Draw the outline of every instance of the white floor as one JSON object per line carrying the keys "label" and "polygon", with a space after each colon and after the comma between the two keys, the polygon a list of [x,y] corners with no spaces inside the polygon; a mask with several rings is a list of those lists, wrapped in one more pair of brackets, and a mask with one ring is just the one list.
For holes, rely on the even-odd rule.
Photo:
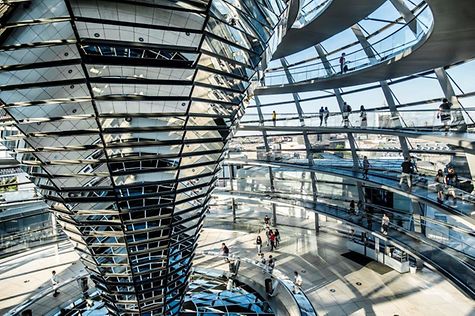
{"label": "white floor", "polygon": [[[402,274],[392,271],[381,274],[375,271],[378,264],[374,263],[362,266],[340,255],[347,252],[344,239],[333,234],[321,233],[317,238],[313,232],[298,229],[280,228],[282,239],[280,248],[272,254],[277,260],[277,267],[291,275],[294,270],[300,271],[304,281],[303,288],[317,310],[318,315],[428,315],[432,316],[439,315],[475,315],[475,303],[467,298],[438,274],[426,269],[416,274]],[[0,260],[0,315],[32,295],[50,286],[51,271],[56,270],[60,279],[65,280],[83,270],[83,265],[77,262],[78,257],[68,243],[62,243],[58,247],[50,246],[34,250],[6,259]],[[222,230],[205,228],[200,237],[200,248],[218,250],[222,242],[226,242],[232,252],[244,257],[256,257],[254,241],[257,233],[251,232]],[[65,288],[57,298],[45,297],[41,305],[34,308],[34,315],[42,315],[42,310],[46,310],[73,296],[78,295],[77,289],[72,288],[69,290]]]}

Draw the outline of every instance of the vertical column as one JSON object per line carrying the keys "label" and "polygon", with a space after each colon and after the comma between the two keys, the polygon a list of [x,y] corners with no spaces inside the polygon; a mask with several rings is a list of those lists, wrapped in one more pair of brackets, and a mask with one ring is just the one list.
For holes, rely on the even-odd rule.
{"label": "vertical column", "polygon": [[[307,160],[309,166],[314,166],[314,162],[312,148],[307,132],[303,131],[304,144],[305,144]],[[300,102],[300,98],[297,92],[292,94],[295,103],[301,127],[305,126],[304,115]],[[317,196],[317,180],[315,172],[311,172],[310,175],[311,176],[312,194],[313,202],[316,210]],[[288,82],[290,83],[294,83],[294,79],[288,69],[288,63],[285,58],[281,58],[281,62],[284,68]],[[318,213],[315,217],[315,227],[317,234],[319,230]]]}
{"label": "vertical column", "polygon": [[415,35],[417,35],[419,30],[417,21],[416,17],[410,9],[405,5],[404,0],[390,0],[390,1],[393,5],[399,12],[411,30]]}

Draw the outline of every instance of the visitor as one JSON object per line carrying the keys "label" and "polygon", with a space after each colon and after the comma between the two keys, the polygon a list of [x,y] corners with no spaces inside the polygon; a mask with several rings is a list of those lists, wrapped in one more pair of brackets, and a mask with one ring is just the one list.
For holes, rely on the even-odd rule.
{"label": "visitor", "polygon": [[270,229],[268,225],[266,227],[266,233],[265,231],[266,237],[266,246],[269,247],[270,245]]}
{"label": "visitor", "polygon": [[276,230],[275,228],[274,232],[276,239],[276,247],[278,247],[280,243],[280,234],[277,228]]}
{"label": "visitor", "polygon": [[294,292],[295,294],[299,293],[301,288],[303,284],[303,282],[302,278],[298,272],[296,271],[294,271]]}
{"label": "visitor", "polygon": [[349,207],[349,211],[350,215],[355,213],[355,206],[356,208],[355,202],[356,201],[352,200],[351,199]]}
{"label": "visitor", "polygon": [[265,215],[264,219],[264,223],[267,228],[270,224],[270,219],[268,215]]}
{"label": "visitor", "polygon": [[339,60],[341,73],[342,74],[346,73],[348,70],[348,68],[346,58],[346,53],[343,52]]}
{"label": "visitor", "polygon": [[57,297],[60,293],[58,291],[58,286],[59,282],[57,276],[56,271],[53,270],[52,273],[50,280],[51,280],[53,291],[54,289],[53,297]]}
{"label": "visitor", "polygon": [[357,204],[356,213],[356,215],[363,214],[364,212],[364,204],[360,199]]}
{"label": "visitor", "polygon": [[265,253],[260,253],[260,263],[265,266],[266,266],[267,261],[266,260],[264,254]]}
{"label": "visitor", "polygon": [[409,157],[406,157],[402,164],[401,165],[402,171],[400,179],[399,186],[401,186],[405,179],[406,180],[408,187],[411,188],[412,186],[411,176],[413,172],[413,165]]}
{"label": "visitor", "polygon": [[450,125],[451,115],[450,110],[453,104],[449,102],[448,99],[444,98],[443,103],[439,106],[437,116],[438,119],[439,117],[444,127],[445,132],[448,132]]}
{"label": "visitor", "polygon": [[447,196],[446,195],[446,200],[448,200],[449,196],[451,196],[453,200],[453,205],[457,205],[456,196],[456,188],[458,185],[458,176],[453,166],[449,166],[447,173],[445,177],[445,182],[448,187]]}
{"label": "visitor", "polygon": [[442,193],[444,192],[445,176],[442,170],[443,169],[439,169],[435,177],[436,188],[437,194],[437,202],[439,203],[443,203],[444,194]]}
{"label": "visitor", "polygon": [[267,262],[267,271],[269,274],[273,274],[272,273],[275,267],[275,261],[272,255],[269,255],[269,258]]}
{"label": "visitor", "polygon": [[229,248],[224,244],[226,243],[222,243],[221,250],[221,255],[224,256],[224,261],[229,263]]}
{"label": "visitor", "polygon": [[349,126],[349,117],[352,110],[351,106],[345,102],[344,103],[342,111],[343,124],[345,128],[348,128]]}
{"label": "visitor", "polygon": [[328,107],[325,107],[324,112],[324,123],[326,127],[327,125],[328,119],[330,115],[330,110],[329,112]]}
{"label": "visitor", "polygon": [[269,232],[270,249],[270,251],[274,251],[274,250],[276,247],[276,237],[273,231],[271,229]]}
{"label": "visitor", "polygon": [[257,253],[258,255],[262,253],[262,240],[260,236],[261,235],[257,235],[256,241],[257,249]]}
{"label": "visitor", "polygon": [[324,125],[323,124],[324,117],[325,113],[325,110],[323,106],[322,106],[319,111],[320,126]]}
{"label": "visitor", "polygon": [[361,118],[360,127],[362,128],[366,128],[367,126],[367,114],[365,109],[363,105],[361,105],[360,110],[360,120]]}
{"label": "visitor", "polygon": [[364,156],[363,161],[363,179],[368,180],[368,174],[370,166],[371,166],[367,157],[368,156]]}
{"label": "visitor", "polygon": [[276,124],[277,115],[275,111],[272,112],[272,117],[273,125],[275,128]]}
{"label": "visitor", "polygon": [[381,225],[381,232],[385,235],[389,234],[388,233],[388,230],[390,221],[389,216],[388,218],[387,214],[383,214]]}

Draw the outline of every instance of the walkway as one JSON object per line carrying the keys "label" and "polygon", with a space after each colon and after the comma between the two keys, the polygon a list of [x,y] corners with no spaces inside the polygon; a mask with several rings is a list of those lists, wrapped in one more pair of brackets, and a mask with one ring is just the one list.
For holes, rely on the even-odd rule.
{"label": "walkway", "polygon": [[[437,202],[437,196],[436,192],[431,190],[426,186],[415,186],[409,191],[399,187],[399,180],[391,177],[385,174],[374,172],[370,174],[368,179],[363,179],[362,172],[335,165],[316,165],[312,167],[303,164],[301,165],[292,163],[256,160],[232,159],[228,159],[224,161],[229,164],[257,166],[261,166],[270,167],[278,169],[284,169],[324,173],[340,177],[353,181],[357,181],[367,186],[381,188],[401,195],[406,196],[423,203],[427,204],[436,209],[453,214],[461,215],[461,220],[465,220],[473,228],[475,224],[475,203],[471,200],[467,200],[459,201],[456,206],[446,204],[448,203],[441,204]],[[468,193],[467,197],[472,197]]]}
{"label": "walkway", "polygon": [[316,18],[302,28],[292,28],[288,30],[281,42],[278,46],[272,57],[274,59],[282,58],[288,55],[296,53],[322,42],[334,35],[350,27],[363,19],[369,15],[385,2],[385,0],[360,0],[351,4],[351,10],[348,9],[348,0],[330,0],[330,2]]}
{"label": "walkway", "polygon": [[261,194],[253,192],[237,192],[224,191],[216,193],[219,195],[229,196],[234,198],[255,199],[257,198],[275,203],[303,207],[323,215],[355,225],[365,230],[369,233],[383,240],[390,240],[413,256],[419,258],[433,267],[446,277],[469,296],[475,300],[475,268],[474,261],[458,251],[445,247],[438,243],[415,233],[406,231],[399,227],[391,224],[390,231],[390,235],[386,237],[379,233],[380,225],[380,217],[363,216],[359,216],[351,214],[345,209],[324,203],[319,202],[315,206],[312,202],[295,199],[293,196],[283,196],[268,194]]}
{"label": "walkway", "polygon": [[302,92],[345,87],[380,81],[409,75],[471,59],[475,57],[475,39],[473,35],[475,31],[475,18],[473,12],[473,1],[469,0],[425,0],[429,5],[434,17],[434,24],[432,30],[426,39],[421,39],[419,43],[389,59],[380,61],[372,65],[343,74],[339,74],[326,78],[317,78],[296,83],[262,87],[255,90],[255,95],[264,95]]}
{"label": "walkway", "polygon": [[[289,275],[295,270],[299,271],[304,280],[303,289],[314,305],[319,315],[425,315],[432,312],[433,315],[469,315],[475,311],[472,301],[464,296],[438,274],[426,269],[416,274],[399,274],[375,262],[359,263],[348,258],[349,253],[346,247],[346,239],[336,235],[322,232],[316,237],[312,231],[278,226],[282,236],[281,246],[272,253],[265,247],[266,256],[272,254],[276,258],[277,268]],[[239,223],[234,225],[229,222],[226,230],[219,230],[211,228],[205,228],[200,238],[201,249],[217,250],[223,241],[229,246],[231,252],[247,257],[255,256],[255,246],[256,230],[242,229]],[[452,310],[454,300],[458,302]],[[266,237],[261,232],[261,238]]]}
{"label": "walkway", "polygon": [[351,127],[347,128],[341,127],[297,126],[264,126],[240,125],[237,130],[250,131],[285,132],[312,132],[320,134],[341,134],[345,133],[364,134],[371,134],[386,135],[411,138],[420,138],[435,141],[454,146],[459,147],[465,152],[475,154],[475,133],[459,133],[451,132],[447,133],[436,131],[412,129],[410,128],[400,128],[396,129],[388,128],[374,128],[368,127],[364,128],[356,127]]}

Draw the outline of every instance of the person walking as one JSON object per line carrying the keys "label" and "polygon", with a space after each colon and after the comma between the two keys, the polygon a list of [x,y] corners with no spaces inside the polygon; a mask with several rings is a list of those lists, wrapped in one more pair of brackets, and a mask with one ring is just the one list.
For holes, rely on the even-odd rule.
{"label": "person walking", "polygon": [[388,233],[388,231],[390,220],[386,213],[384,213],[382,218],[381,227],[381,232],[385,235],[389,234]]}
{"label": "person walking", "polygon": [[301,288],[303,284],[303,280],[299,273],[296,271],[294,271],[294,292],[295,294],[299,293]]}
{"label": "person walking", "polygon": [[268,215],[266,214],[264,218],[264,224],[267,228],[270,224],[270,219]]}
{"label": "person walking", "polygon": [[58,291],[58,286],[59,282],[57,276],[56,271],[53,270],[52,273],[50,280],[51,280],[53,291],[54,289],[53,297],[57,297],[60,293]]}
{"label": "person walking", "polygon": [[330,110],[329,112],[328,107],[325,107],[324,112],[324,123],[326,128],[328,120],[328,119],[330,115]]}
{"label": "person walking", "polygon": [[273,125],[275,128],[276,124],[277,115],[275,111],[272,112],[272,117]]}
{"label": "person walking", "polygon": [[349,127],[349,117],[352,110],[351,106],[345,102],[344,102],[342,114],[343,124],[344,127],[347,128]]}
{"label": "person walking", "polygon": [[260,236],[261,235],[257,235],[256,242],[257,249],[257,253],[258,255],[262,253],[262,240]]}
{"label": "person walking", "polygon": [[447,200],[450,196],[452,197],[454,207],[457,203],[456,188],[458,185],[459,179],[458,181],[458,176],[454,168],[455,167],[449,166],[447,173],[445,177],[445,182],[448,187],[447,195],[445,199]]}
{"label": "person walking", "polygon": [[341,74],[347,73],[348,69],[346,58],[346,53],[343,52],[340,57],[339,61]]}
{"label": "person walking", "polygon": [[276,249],[279,245],[280,243],[280,234],[277,228],[276,230],[275,228],[274,232],[276,239]]}
{"label": "person walking", "polygon": [[324,117],[325,113],[325,110],[323,106],[322,106],[319,111],[320,126],[324,125],[323,124]]}
{"label": "person walking", "polygon": [[270,247],[271,247],[270,249],[271,253],[276,247],[276,237],[273,231],[271,229],[269,233]]}
{"label": "person walking", "polygon": [[368,156],[364,156],[363,161],[363,179],[368,180],[368,174],[370,166],[371,166],[367,157]]}
{"label": "person walking", "polygon": [[361,119],[360,126],[362,128],[366,128],[367,126],[367,113],[363,105],[361,105],[360,110],[360,121]]}
{"label": "person walking", "polygon": [[452,103],[449,102],[448,99],[444,98],[443,103],[439,105],[437,116],[438,120],[440,118],[441,121],[444,127],[445,132],[448,132],[450,127],[451,114],[450,110],[451,112]]}
{"label": "person walking", "polygon": [[410,190],[410,188],[412,188],[411,174],[413,173],[413,165],[409,157],[406,157],[402,164],[401,165],[402,171],[400,179],[399,186],[402,186],[402,182],[403,183],[405,179]]}
{"label": "person walking", "polygon": [[436,184],[437,198],[437,202],[439,203],[443,203],[444,193],[443,195],[444,190],[445,180],[445,176],[442,170],[443,169],[439,169],[434,179]]}
{"label": "person walking", "polygon": [[275,267],[275,260],[272,255],[269,255],[269,259],[267,261],[267,271],[269,274],[273,274],[272,273]]}
{"label": "person walking", "polygon": [[223,257],[224,255],[224,261],[229,263],[229,252],[230,252],[228,247],[227,247],[225,243],[222,243],[221,249],[221,253]]}

